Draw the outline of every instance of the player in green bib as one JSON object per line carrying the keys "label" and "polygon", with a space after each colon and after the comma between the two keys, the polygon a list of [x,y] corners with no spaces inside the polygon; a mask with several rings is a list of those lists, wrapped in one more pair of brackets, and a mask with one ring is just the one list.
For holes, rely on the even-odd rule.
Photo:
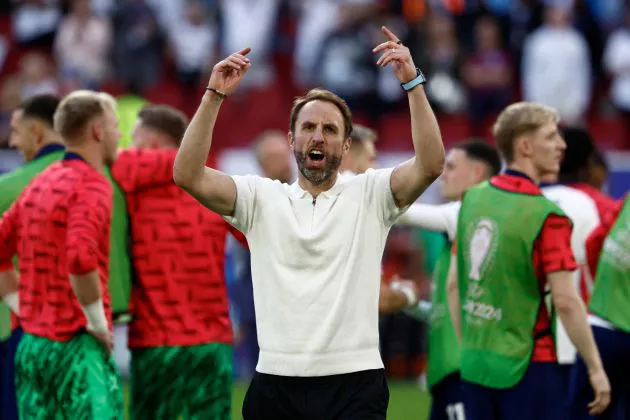
{"label": "player in green bib", "polygon": [[[592,233],[587,243],[587,252],[591,270],[596,273],[594,287],[589,306],[590,313],[589,321],[604,364],[604,368],[610,379],[612,391],[611,407],[598,418],[611,419],[630,419],[630,366],[627,359],[630,354],[630,194],[620,203],[619,207],[604,218],[601,225]],[[592,418],[584,407],[592,397],[592,393],[588,386],[589,372],[583,359],[578,357],[572,373],[570,390],[571,418],[578,420]]]}
{"label": "player in green bib", "polygon": [[[533,103],[518,103],[509,106],[500,114],[494,127],[498,147],[508,166],[506,172],[468,190],[464,196],[458,218],[456,259],[452,259],[449,276],[449,303],[456,331],[461,338],[461,373],[463,384],[466,420],[567,419],[566,386],[557,359],[551,321],[553,310],[559,315],[571,339],[589,367],[596,397],[591,406],[593,413],[601,413],[609,404],[610,388],[596,345],[586,319],[586,311],[572,280],[572,271],[577,268],[571,247],[571,223],[558,206],[544,197],[537,184],[546,173],[557,173],[566,146],[557,128],[558,117],[553,109]],[[545,303],[545,290],[548,284],[551,290],[552,310]]]}
{"label": "player in green bib", "polygon": [[[52,163],[58,160],[63,156],[64,148],[61,137],[53,131],[53,116],[59,101],[57,97],[47,94],[31,97],[13,111],[11,122],[11,130],[10,145],[20,151],[25,161],[24,165],[0,177],[0,215],[5,213],[31,181],[35,177]],[[0,418],[8,420],[17,420],[18,416],[15,393],[14,359],[16,350],[23,333],[17,322],[17,317],[11,317],[9,305],[17,315],[19,304],[18,294],[15,292],[6,296],[4,300],[8,305],[0,301],[0,345],[2,356],[0,360]]]}
{"label": "player in green bib", "polygon": [[[404,311],[418,320],[429,320],[428,347],[428,366],[427,379],[432,398],[430,420],[464,420],[464,413],[459,366],[459,346],[448,309],[447,294],[447,276],[450,263],[452,242],[454,241],[461,198],[464,192],[471,187],[499,173],[501,166],[500,158],[496,149],[483,140],[474,139],[455,144],[447,154],[442,178],[441,191],[443,197],[451,202],[443,205],[413,204],[396,224],[415,227],[444,233],[447,240],[438,257],[433,274],[432,295],[432,303],[422,301]],[[405,294],[400,290],[394,290],[388,293]],[[388,310],[401,310],[399,306]]]}

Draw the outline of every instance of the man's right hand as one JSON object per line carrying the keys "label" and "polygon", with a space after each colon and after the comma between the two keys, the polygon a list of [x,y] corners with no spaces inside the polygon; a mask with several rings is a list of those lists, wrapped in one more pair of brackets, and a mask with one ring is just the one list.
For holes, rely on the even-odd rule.
{"label": "man's right hand", "polygon": [[605,411],[609,405],[611,400],[611,387],[607,376],[604,370],[601,368],[589,373],[589,380],[593,389],[594,396],[594,400],[588,405],[589,413],[592,417],[598,415]]}
{"label": "man's right hand", "polygon": [[251,66],[251,62],[246,56],[251,50],[249,47],[232,54],[218,63],[213,68],[207,88],[213,88],[226,95],[232,94],[248,70]]}
{"label": "man's right hand", "polygon": [[87,332],[95,338],[104,346],[106,350],[108,355],[111,355],[113,351],[113,334],[109,331],[97,331],[87,327]]}

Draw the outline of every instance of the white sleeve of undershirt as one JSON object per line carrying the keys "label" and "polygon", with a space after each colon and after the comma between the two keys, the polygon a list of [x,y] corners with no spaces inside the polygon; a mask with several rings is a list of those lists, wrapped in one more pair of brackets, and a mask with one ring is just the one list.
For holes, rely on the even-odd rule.
{"label": "white sleeve of undershirt", "polygon": [[457,226],[457,222],[459,211],[462,203],[460,201],[439,205],[435,205],[420,203],[412,204],[405,213],[398,218],[397,224],[425,229],[433,231],[446,233],[451,242],[455,237]]}

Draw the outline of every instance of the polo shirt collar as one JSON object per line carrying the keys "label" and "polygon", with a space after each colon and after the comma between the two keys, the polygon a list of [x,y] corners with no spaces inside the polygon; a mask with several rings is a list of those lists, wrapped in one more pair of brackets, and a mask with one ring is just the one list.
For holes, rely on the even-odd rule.
{"label": "polo shirt collar", "polygon": [[[342,174],[338,173],[337,178],[335,183],[329,190],[320,192],[320,195],[326,197],[334,197],[340,194],[344,187],[345,183]],[[299,186],[299,181],[297,180],[292,184],[290,186],[290,192],[293,197],[298,199],[306,196],[310,196],[310,194]]]}

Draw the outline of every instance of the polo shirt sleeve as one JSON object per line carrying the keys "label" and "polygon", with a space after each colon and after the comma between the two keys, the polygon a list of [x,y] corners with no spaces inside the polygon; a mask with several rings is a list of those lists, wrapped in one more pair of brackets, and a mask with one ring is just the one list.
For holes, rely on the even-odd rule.
{"label": "polo shirt sleeve", "polygon": [[237,194],[233,216],[223,216],[225,220],[245,235],[251,230],[252,225],[255,215],[257,198],[259,193],[262,178],[258,176],[252,175],[241,176],[235,175],[232,178],[236,186]]}
{"label": "polo shirt sleeve", "polygon": [[399,216],[403,214],[409,207],[400,208],[396,205],[391,186],[391,178],[394,168],[386,168],[388,169],[368,170],[365,174],[366,178],[367,198],[368,202],[371,206],[375,206],[378,217],[387,227],[391,227],[395,222]]}

